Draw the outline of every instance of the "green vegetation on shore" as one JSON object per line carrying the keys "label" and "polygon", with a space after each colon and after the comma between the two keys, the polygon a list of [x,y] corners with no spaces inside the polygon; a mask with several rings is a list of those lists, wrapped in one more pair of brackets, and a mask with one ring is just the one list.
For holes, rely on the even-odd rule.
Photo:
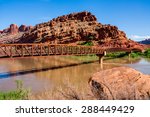
{"label": "green vegetation on shore", "polygon": [[125,52],[116,52],[114,53],[109,53],[105,56],[107,57],[114,58],[118,58],[123,57],[129,55]]}
{"label": "green vegetation on shore", "polygon": [[13,91],[5,92],[0,92],[0,100],[23,100],[28,99],[29,94],[29,90],[23,88],[23,82],[19,80],[16,80],[17,89]]}
{"label": "green vegetation on shore", "polygon": [[133,52],[130,54],[131,58],[137,58],[142,56],[142,53],[140,52]]}
{"label": "green vegetation on shore", "polygon": [[146,50],[143,54],[144,57],[149,58],[150,58],[150,48]]}
{"label": "green vegetation on shore", "polygon": [[138,52],[132,52],[131,55],[132,58],[142,57],[146,58],[150,58],[150,49],[146,49],[144,53]]}
{"label": "green vegetation on shore", "polygon": [[65,57],[71,59],[83,62],[84,61],[85,62],[98,60],[98,56],[94,55],[83,55],[79,56],[67,56]]}
{"label": "green vegetation on shore", "polygon": [[91,46],[93,46],[94,45],[92,41],[88,41],[84,42],[78,43],[78,45]]}
{"label": "green vegetation on shore", "polygon": [[[82,61],[86,62],[90,61],[94,61],[98,60],[98,56],[96,55],[83,55],[79,56],[67,56],[67,58],[79,61],[84,62]],[[150,49],[147,49],[147,51],[146,49],[144,53],[138,52],[132,52],[130,55],[130,57],[134,59],[137,58],[142,57],[146,58],[150,58]],[[117,58],[126,57],[128,56],[128,53],[126,52],[116,52],[114,53],[109,53],[105,56],[106,60],[108,58],[113,59]]]}

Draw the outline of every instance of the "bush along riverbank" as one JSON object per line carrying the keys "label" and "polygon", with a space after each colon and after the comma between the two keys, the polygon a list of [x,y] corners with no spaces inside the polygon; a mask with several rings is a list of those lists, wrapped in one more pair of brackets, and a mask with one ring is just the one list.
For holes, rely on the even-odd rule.
{"label": "bush along riverbank", "polygon": [[23,82],[19,80],[16,80],[17,89],[13,91],[5,92],[0,92],[0,100],[23,100],[28,99],[29,94],[29,90],[28,89],[24,89],[23,86]]}
{"label": "bush along riverbank", "polygon": [[149,58],[150,58],[150,48],[146,50],[143,54],[144,57]]}
{"label": "bush along riverbank", "polygon": [[[80,55],[76,56],[66,56],[65,58],[79,61],[80,62],[96,61],[99,59],[97,55]],[[113,59],[117,58],[128,57],[128,53],[126,52],[116,52],[114,53],[109,53],[106,55],[104,59],[106,60],[109,59]],[[147,49],[144,53],[138,52],[132,52],[130,55],[130,57],[134,59],[142,57],[146,58],[150,58],[150,49]]]}
{"label": "bush along riverbank", "polygon": [[146,58],[150,58],[150,49],[146,49],[144,53],[138,52],[132,52],[131,55],[132,58],[142,57]]}

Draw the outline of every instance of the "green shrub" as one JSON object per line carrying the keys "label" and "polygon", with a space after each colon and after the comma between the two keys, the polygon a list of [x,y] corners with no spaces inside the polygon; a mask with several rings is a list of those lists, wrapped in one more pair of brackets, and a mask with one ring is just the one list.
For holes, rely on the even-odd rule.
{"label": "green shrub", "polygon": [[0,100],[19,100],[28,99],[29,91],[29,90],[23,88],[23,82],[19,80],[16,80],[17,89],[13,91],[7,92],[0,92]]}
{"label": "green shrub", "polygon": [[118,58],[126,56],[128,54],[125,52],[117,52],[113,53],[109,53],[105,56],[107,57]]}
{"label": "green shrub", "polygon": [[92,36],[88,36],[88,40],[93,40],[94,38],[94,36],[90,35]]}
{"label": "green shrub", "polygon": [[147,49],[144,53],[144,57],[150,58],[150,49]]}
{"label": "green shrub", "polygon": [[90,46],[93,46],[94,45],[92,41],[86,41],[88,42],[83,42],[78,45]]}
{"label": "green shrub", "polygon": [[132,58],[136,58],[142,55],[140,54],[142,53],[136,52],[132,52],[131,55]]}

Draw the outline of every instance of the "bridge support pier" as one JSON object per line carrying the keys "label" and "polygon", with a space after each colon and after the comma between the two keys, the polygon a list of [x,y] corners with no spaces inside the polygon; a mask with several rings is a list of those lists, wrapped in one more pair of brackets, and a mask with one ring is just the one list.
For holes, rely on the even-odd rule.
{"label": "bridge support pier", "polygon": [[103,61],[104,55],[100,55],[102,54],[98,55],[99,57],[99,64],[103,64]]}
{"label": "bridge support pier", "polygon": [[103,59],[106,54],[106,51],[105,51],[101,54],[96,55],[99,57],[99,64],[103,64]]}

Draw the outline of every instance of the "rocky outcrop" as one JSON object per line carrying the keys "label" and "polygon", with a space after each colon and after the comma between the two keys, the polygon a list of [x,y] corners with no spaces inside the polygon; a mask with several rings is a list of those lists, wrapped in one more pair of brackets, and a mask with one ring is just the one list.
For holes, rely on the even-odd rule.
{"label": "rocky outcrop", "polygon": [[5,30],[0,31],[0,43],[14,43],[18,42],[18,40],[22,35],[24,33],[32,29],[34,27],[30,26],[22,25],[18,28],[19,27],[15,24],[11,24],[9,28],[3,29]]}
{"label": "rocky outcrop", "polygon": [[7,28],[3,30],[3,33],[9,33],[10,29],[8,28]]}
{"label": "rocky outcrop", "polygon": [[[59,43],[65,43],[76,42],[77,40],[81,40],[81,38],[85,38],[82,40],[86,40],[84,39],[88,37],[86,37],[81,33],[83,32],[88,33],[88,28],[90,28],[90,24],[91,25],[96,23],[96,17],[89,12],[80,12],[82,13],[77,13],[66,15],[56,18],[46,23],[39,24],[34,27],[30,32],[24,34],[20,41],[21,42],[25,42],[23,43],[30,42],[42,42]],[[90,32],[91,29],[89,29],[89,33]],[[89,35],[87,34],[86,34],[87,36]],[[90,22],[92,23],[89,23]]]}
{"label": "rocky outcrop", "polygon": [[30,26],[22,25],[19,27],[19,32],[25,32],[30,30],[34,27]]}
{"label": "rocky outcrop", "polygon": [[2,33],[4,33],[13,34],[11,35],[19,33],[20,32],[26,32],[32,29],[34,27],[32,26],[21,25],[18,29],[18,26],[15,24],[11,24],[9,28],[3,29],[5,30],[0,31]]}
{"label": "rocky outcrop", "polygon": [[118,67],[114,68],[102,71],[95,73],[89,81],[89,84],[94,95],[95,97],[96,95],[97,99],[111,99],[120,100],[129,99],[131,100],[150,99],[150,77],[149,75],[145,75],[131,68],[127,67]]}
{"label": "rocky outcrop", "polygon": [[12,34],[17,34],[19,32],[18,27],[16,24],[11,24],[9,29],[9,33]]}
{"label": "rocky outcrop", "polygon": [[25,31],[29,31],[34,27],[32,26],[26,26],[26,27]]}
{"label": "rocky outcrop", "polygon": [[91,41],[93,42],[95,46],[119,47],[132,47],[137,46],[141,48],[143,46],[133,41],[128,39],[123,31],[121,31],[115,26],[107,25],[103,25],[100,23],[98,23],[96,17],[89,12],[78,12],[80,13],[75,13],[67,15],[64,15],[57,18],[55,18],[48,22],[39,24],[34,27],[33,28],[33,29],[23,35],[20,39],[19,43],[39,43],[43,42],[60,44],[73,43],[79,44],[78,43],[78,42],[83,41]]}
{"label": "rocky outcrop", "polygon": [[21,32],[25,32],[27,27],[25,26],[27,25],[21,25],[19,28],[20,33]]}

